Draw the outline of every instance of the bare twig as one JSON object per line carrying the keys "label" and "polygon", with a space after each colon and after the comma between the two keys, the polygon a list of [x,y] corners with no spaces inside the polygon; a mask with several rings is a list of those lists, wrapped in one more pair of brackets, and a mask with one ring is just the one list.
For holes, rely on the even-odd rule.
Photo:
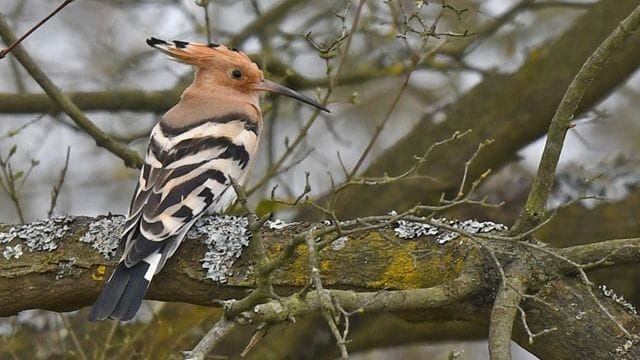
{"label": "bare twig", "polygon": [[0,59],[2,59],[32,33],[52,17],[56,15],[60,11],[75,0],[63,0],[65,1],[47,16],[35,25],[22,36],[14,41],[11,45],[4,49],[0,50]]}
{"label": "bare twig", "polygon": [[241,185],[233,178],[229,178],[230,183],[237,195],[238,201],[245,211],[254,247],[257,257],[257,269],[255,275],[255,288],[245,297],[239,300],[229,303],[225,308],[225,315],[231,319],[236,316],[241,312],[259,303],[269,299],[279,298],[274,292],[271,277],[272,272],[278,267],[273,265],[273,260],[269,259],[262,239],[261,226],[268,220],[268,216],[261,219],[250,209],[247,203],[247,196]]}
{"label": "bare twig", "polygon": [[[350,38],[351,32],[356,29],[363,6],[359,4],[355,19],[349,31],[343,25],[343,31],[338,37],[328,44],[319,44],[314,41],[311,36],[311,32],[307,33],[304,38],[311,46],[318,51],[319,56],[325,60],[326,64],[326,80],[327,90],[320,102],[322,104],[326,104],[330,97],[337,82],[337,78],[345,64],[344,60],[348,55],[351,43]],[[310,128],[316,121],[320,115],[320,111],[315,111],[311,117],[305,123],[292,143],[285,142],[286,150],[269,168],[266,172],[247,192],[250,195],[263,186],[271,179],[278,174],[283,172],[282,169],[284,163],[293,153],[306,137]],[[345,43],[343,50],[342,59],[338,64],[338,68],[333,73],[333,68],[331,60],[335,52],[343,47]],[[344,24],[344,17],[341,18]]]}
{"label": "bare twig", "polygon": [[[476,150],[472,155],[465,163],[463,174],[458,191],[457,196],[456,194],[456,199],[463,197],[466,184],[469,172],[469,169],[473,162],[485,146],[489,145],[494,141],[489,139],[479,144]],[[488,172],[485,174],[481,174],[479,181],[483,179],[489,174]],[[472,185],[472,190],[469,192],[473,192],[474,188],[479,185],[479,182]]]}
{"label": "bare twig", "polygon": [[119,322],[115,321],[113,322],[112,322],[108,332],[107,336],[103,342],[102,340],[102,347],[100,353],[101,354],[97,357],[95,357],[99,360],[103,360],[106,358],[107,354],[108,351],[111,346],[111,342],[116,331],[119,326]]}
{"label": "bare twig", "polygon": [[[632,337],[631,333],[625,327],[615,316],[613,316],[597,297],[594,293],[592,289],[594,285],[588,277],[585,271],[585,265],[579,263],[565,256],[558,251],[528,242],[518,242],[519,245],[544,253],[571,266],[571,270],[577,271],[582,281],[587,288],[591,298],[598,307],[621,331],[628,338]],[[610,257],[614,255],[606,255]],[[593,262],[589,265],[593,266]]]}
{"label": "bare twig", "polygon": [[588,286],[587,289],[592,299],[601,311],[617,326],[626,337],[626,338],[630,339],[634,337],[630,331],[626,329],[626,328],[607,308],[598,298],[593,291],[593,286]]}
{"label": "bare twig", "polygon": [[626,239],[618,239],[610,240],[589,244],[570,247],[557,250],[561,255],[583,265],[587,269],[593,269],[618,264],[633,263],[637,262],[640,257],[640,238],[628,238]]}
{"label": "bare twig", "polygon": [[241,357],[245,357],[246,355],[259,341],[261,339],[267,334],[268,329],[270,325],[266,323],[264,323],[260,325],[251,338],[249,342],[242,351],[240,355]]}
{"label": "bare twig", "polygon": [[216,344],[220,342],[225,335],[236,326],[235,322],[228,319],[223,315],[216,323],[198,343],[191,351],[184,351],[182,354],[184,360],[203,360],[205,356]]}
{"label": "bare twig", "polygon": [[0,136],[0,140],[2,140],[13,137],[19,134],[22,130],[44,118],[47,114],[40,114],[40,115],[16,128],[8,130],[4,135]]}
{"label": "bare twig", "polygon": [[67,149],[64,165],[60,172],[59,178],[57,183],[53,186],[51,194],[51,200],[50,207],[47,213],[47,217],[50,218],[52,215],[55,208],[57,204],[58,197],[66,176],[67,168],[68,170],[70,151],[70,146]]}
{"label": "bare twig", "polygon": [[[431,35],[425,35],[422,39],[420,47],[414,52],[405,37],[404,41],[407,47],[411,53],[409,66],[405,66],[405,74],[403,82],[399,90],[393,99],[391,105],[380,122],[376,127],[372,136],[367,145],[349,174],[347,181],[356,174],[369,154],[373,146],[384,129],[386,124],[395,110],[407,87],[413,73],[417,68],[418,64],[420,63],[426,58],[437,51],[444,43],[444,42],[437,46],[426,54],[421,54],[426,47]],[[435,28],[440,17],[438,16],[430,28]]]}
{"label": "bare twig", "polygon": [[7,193],[16,208],[17,214],[20,221],[23,225],[25,222],[25,218],[21,203],[21,190],[32,171],[40,162],[32,158],[29,168],[26,173],[21,170],[14,170],[11,161],[11,159],[17,150],[17,145],[13,145],[4,159],[0,153],[0,172],[2,176],[0,176],[0,188]]}
{"label": "bare twig", "polygon": [[87,360],[88,359],[74,329],[73,325],[71,324],[67,315],[63,313],[59,315],[62,319],[66,329],[69,333],[71,337],[73,344],[77,351],[78,357],[83,360]]}
{"label": "bare twig", "polygon": [[211,29],[209,13],[208,9],[210,2],[209,0],[199,0],[195,2],[202,7],[204,12],[205,24],[205,28],[207,43],[211,43],[212,41],[211,33]]}
{"label": "bare twig", "polygon": [[517,310],[519,311],[522,323],[527,333],[528,337],[529,344],[533,344],[535,338],[542,335],[558,330],[557,327],[553,327],[546,329],[544,329],[536,333],[533,333],[530,328],[527,321],[526,317],[526,313],[522,307],[518,306],[517,305]]}
{"label": "bare twig", "polygon": [[370,186],[386,184],[402,180],[416,174],[420,166],[425,163],[428,157],[435,148],[458,139],[470,133],[470,130],[462,132],[456,131],[448,138],[431,144],[422,156],[416,158],[416,160],[412,166],[401,174],[394,176],[390,176],[385,173],[384,176],[375,178],[371,177],[363,177],[355,176],[351,177],[347,176],[348,181],[336,186],[333,186],[332,197],[329,207],[329,209],[333,209],[337,200],[337,196],[340,192],[353,185],[361,185]]}
{"label": "bare twig", "polygon": [[348,359],[349,355],[346,346],[346,340],[339,331],[335,318],[335,308],[332,303],[331,298],[324,288],[320,276],[320,272],[317,254],[316,242],[311,232],[309,232],[305,238],[308,249],[308,264],[312,283],[316,289],[320,303],[320,307],[322,315],[330,330],[336,340],[336,344],[341,354],[341,359]]}

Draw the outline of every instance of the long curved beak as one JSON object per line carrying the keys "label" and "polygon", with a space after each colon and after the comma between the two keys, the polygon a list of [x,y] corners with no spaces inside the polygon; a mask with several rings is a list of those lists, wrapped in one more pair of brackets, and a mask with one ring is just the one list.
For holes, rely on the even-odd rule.
{"label": "long curved beak", "polygon": [[285,95],[302,102],[317,108],[328,113],[331,113],[328,109],[312,99],[298,92],[286,87],[269,80],[265,79],[259,83],[254,87],[255,90],[264,91]]}

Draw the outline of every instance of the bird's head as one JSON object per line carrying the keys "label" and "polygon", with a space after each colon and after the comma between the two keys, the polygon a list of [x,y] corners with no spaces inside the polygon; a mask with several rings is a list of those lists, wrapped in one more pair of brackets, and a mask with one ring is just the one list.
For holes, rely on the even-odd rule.
{"label": "bird's head", "polygon": [[197,67],[200,77],[216,85],[231,88],[241,93],[252,94],[270,92],[285,95],[315,107],[323,111],[329,112],[329,110],[310,98],[298,92],[269,80],[265,79],[261,70],[246,54],[234,48],[212,43],[204,44],[181,41],[167,41],[151,37],[147,40],[147,44],[159,50],[177,61]]}

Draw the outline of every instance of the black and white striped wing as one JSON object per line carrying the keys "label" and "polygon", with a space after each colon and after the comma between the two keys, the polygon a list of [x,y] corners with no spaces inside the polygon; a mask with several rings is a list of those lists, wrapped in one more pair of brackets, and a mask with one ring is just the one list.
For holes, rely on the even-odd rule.
{"label": "black and white striped wing", "polygon": [[152,133],[151,140],[134,198],[131,203],[124,236],[127,241],[123,257],[126,266],[130,267],[156,252],[162,252],[164,260],[158,269],[162,266],[167,257],[171,256],[192,224],[206,211],[220,212],[233,202],[236,196],[229,180],[230,176],[239,181],[243,180],[250,158],[249,151],[254,152],[258,134],[245,126],[247,119],[240,117],[236,120],[225,119],[224,123],[213,119],[177,133],[173,130],[169,131],[160,124],[156,125]]}

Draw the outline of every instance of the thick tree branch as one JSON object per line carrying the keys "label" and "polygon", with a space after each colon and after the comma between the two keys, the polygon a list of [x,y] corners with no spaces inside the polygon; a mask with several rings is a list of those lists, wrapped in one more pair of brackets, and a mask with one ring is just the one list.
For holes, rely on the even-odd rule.
{"label": "thick tree branch", "polygon": [[[93,91],[81,92],[68,92],[64,94],[79,108],[84,111],[122,111],[143,112],[162,113],[178,102],[182,88],[178,90],[160,90],[156,91],[128,90]],[[21,94],[7,93],[0,93],[0,113],[11,114],[54,113],[61,111],[46,94],[25,93]]]}
{"label": "thick tree branch", "polygon": [[558,250],[560,254],[584,265],[588,268],[597,268],[607,266],[619,265],[631,263],[637,263],[640,258],[640,238],[630,238],[626,239],[620,239],[610,240],[584,245],[570,247]]}
{"label": "thick tree branch", "polygon": [[[9,226],[0,226],[0,244],[4,244],[5,258],[0,260],[0,316],[8,316],[28,308],[42,308],[60,311],[75,309],[88,304],[97,296],[117,257],[106,260],[87,243],[77,240],[94,233],[112,236],[121,230],[115,225],[120,216],[95,219],[80,217],[62,221],[30,224],[21,234],[34,233],[33,237],[27,243],[20,239],[13,239]],[[423,294],[429,296],[413,300],[405,294],[400,294],[410,308],[415,301],[431,301],[442,302],[449,297],[466,293],[478,285],[467,276],[459,277],[472,271],[464,263],[444,261],[453,258],[473,258],[480,256],[475,248],[458,244],[443,246],[427,241],[393,241],[393,228],[382,231],[371,231],[351,236],[340,245],[340,250],[331,250],[332,245],[320,252],[324,283],[328,287],[368,290],[429,288],[446,283],[446,288],[435,287]],[[185,302],[211,306],[217,304],[213,299],[229,299],[243,296],[245,289],[255,286],[251,278],[256,259],[252,257],[253,251],[246,251],[227,272],[226,284],[216,286],[205,277],[202,260],[207,249],[202,241],[193,240],[183,243],[178,253],[158,276],[157,287],[152,285],[148,294],[150,299]],[[272,274],[276,291],[284,294],[307,283],[306,256],[298,257],[294,254],[293,259]],[[263,239],[268,252],[274,256],[279,254],[293,235],[310,229],[312,225],[299,223],[279,230],[263,229]],[[47,248],[54,242],[58,244],[56,251],[29,251],[31,247]],[[52,233],[61,232],[63,228],[68,228],[59,240],[46,241]],[[12,258],[13,250],[19,244],[22,255],[17,259]],[[417,251],[430,252],[427,256],[414,256]],[[356,304],[363,299],[356,296],[348,302]],[[46,285],[57,277],[58,286]],[[16,288],[24,289],[19,296],[11,290]],[[49,296],[40,296],[44,288]],[[440,269],[435,274],[427,269]],[[379,299],[388,299],[387,294]]]}
{"label": "thick tree branch", "polygon": [[557,166],[564,143],[565,136],[570,127],[570,122],[573,118],[580,103],[594,79],[600,72],[609,59],[613,56],[626,40],[640,25],[640,4],[616,28],[598,47],[586,61],[571,82],[559,105],[552,119],[542,157],[526,203],[512,230],[514,233],[527,231],[536,226],[546,218],[546,210],[547,202],[553,186]]}
{"label": "thick tree branch", "polygon": [[517,312],[522,296],[526,291],[526,286],[525,284],[530,276],[530,272],[524,260],[517,260],[505,271],[506,277],[497,294],[492,310],[489,331],[489,348],[491,360],[511,360],[511,345],[512,331]]}
{"label": "thick tree branch", "polygon": [[[514,328],[513,339],[525,348],[532,352],[541,359],[623,359],[630,360],[640,358],[640,351],[637,340],[624,338],[617,325],[610,321],[596,306],[587,304],[595,304],[590,293],[590,288],[578,280],[565,278],[551,281],[547,283],[535,292],[535,297],[531,297],[525,301],[522,307],[527,314],[527,321],[530,329],[535,332],[540,332],[552,329],[556,330],[540,336],[530,343],[529,336],[523,326],[517,320]],[[606,297],[600,290],[596,289],[598,299],[605,304],[622,323],[637,334],[640,327],[638,321],[630,321],[630,314],[621,306],[610,306],[615,303],[613,297]],[[547,313],[545,317],[533,316],[537,312]],[[637,319],[637,314],[631,316]]]}
{"label": "thick tree branch", "polygon": [[[488,326],[496,285],[502,281],[491,268],[495,265],[474,242],[461,239],[441,245],[426,236],[408,240],[395,237],[394,223],[385,228],[354,234],[324,247],[318,254],[323,284],[347,311],[357,311],[364,315],[371,313],[393,313],[418,321],[442,321],[459,320]],[[586,351],[595,336],[608,352],[624,351],[632,357],[640,355],[640,348],[634,344],[625,347],[619,329],[594,301],[590,292],[594,291],[609,312],[628,329],[640,329],[640,319],[625,306],[574,280],[569,275],[576,272],[559,257],[566,256],[576,263],[606,266],[617,261],[639,261],[638,239],[625,239],[559,250],[558,257],[510,242],[496,240],[488,241],[486,246],[496,253],[523,257],[534,272],[530,282],[515,272],[506,272],[520,285],[506,290],[526,295],[527,302],[523,305],[530,331],[539,332],[554,326],[559,330],[548,336],[543,332],[529,345],[527,332],[517,320],[514,327],[516,339],[536,354],[549,353],[548,342],[554,342],[558,354],[571,353],[563,341]],[[90,247],[111,248],[108,241],[121,231],[115,224],[123,218],[111,216],[96,219],[82,217],[35,223],[12,230],[9,225],[0,225],[0,242],[4,257],[0,261],[0,315],[7,316],[28,308],[42,308],[60,311],[78,309],[91,303],[98,294],[117,257],[117,253],[109,261]],[[244,251],[232,266],[224,271],[226,283],[215,283],[205,277],[202,260],[207,249],[202,239],[193,238],[183,244],[154,282],[148,294],[149,299],[186,302],[212,306],[220,304],[213,299],[239,298],[246,295],[245,289],[253,287],[254,251]],[[321,307],[317,292],[311,291],[279,301],[266,302],[245,315],[251,322],[280,321],[309,314]],[[305,246],[298,248],[284,267],[275,271],[273,279],[275,290],[281,295],[289,294],[309,283]],[[320,224],[297,223],[279,229],[263,228],[262,236],[267,251],[273,258],[291,238]],[[572,291],[582,294],[567,302],[566,293]],[[206,225],[198,224],[195,234],[208,232]],[[94,243],[81,242],[88,234],[92,235]],[[51,251],[29,250],[33,248],[56,248]],[[584,313],[581,321],[575,321],[576,313]],[[546,246],[545,251],[558,251]]]}

